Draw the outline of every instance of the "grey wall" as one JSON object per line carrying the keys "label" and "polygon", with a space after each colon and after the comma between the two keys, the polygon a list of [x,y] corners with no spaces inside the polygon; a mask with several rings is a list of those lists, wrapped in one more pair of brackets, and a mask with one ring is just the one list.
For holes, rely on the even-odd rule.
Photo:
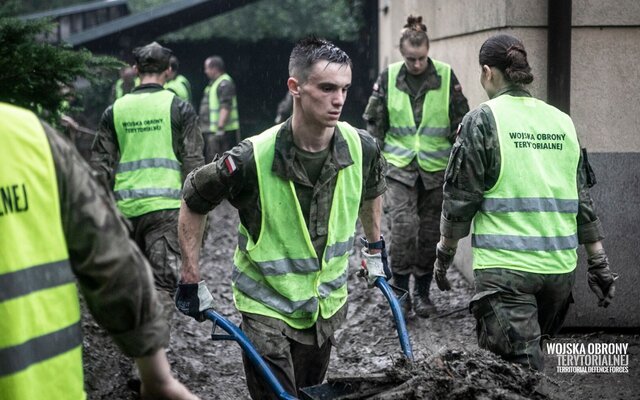
{"label": "grey wall", "polygon": [[[640,288],[640,272],[638,268],[640,257],[640,216],[640,134],[638,130],[640,124],[640,2],[636,0],[572,0],[571,113],[583,146],[588,148],[600,183],[591,190],[607,236],[604,243],[614,270],[620,273],[617,297],[614,304],[606,310],[598,309],[596,299],[588,290],[585,277],[586,272],[584,252],[581,256],[575,289],[576,302],[568,318],[566,326],[640,327]],[[472,109],[488,98],[479,84],[478,50],[485,39],[499,32],[506,32],[517,36],[524,42],[535,78],[529,89],[535,97],[547,100],[547,0],[379,0],[380,69],[401,58],[398,48],[400,32],[409,14],[423,15],[431,41],[430,56],[449,63],[458,77]],[[472,280],[470,243],[468,239],[461,243],[455,264],[468,279]]]}

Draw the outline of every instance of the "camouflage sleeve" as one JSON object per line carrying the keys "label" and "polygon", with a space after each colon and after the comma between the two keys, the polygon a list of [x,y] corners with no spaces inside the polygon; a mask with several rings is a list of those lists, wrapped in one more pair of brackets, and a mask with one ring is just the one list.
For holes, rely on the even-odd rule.
{"label": "camouflage sleeve", "polygon": [[589,188],[595,184],[595,178],[593,172],[589,163],[586,149],[583,149],[579,161],[577,175],[577,182],[579,201],[579,205],[577,217],[578,239],[580,244],[591,243],[604,239],[603,229],[601,223],[596,214],[594,204],[589,192]]}
{"label": "camouflage sleeve", "polygon": [[366,123],[366,127],[367,131],[382,143],[384,140],[389,127],[389,121],[388,112],[386,104],[388,70],[384,70],[380,75],[373,87],[372,95],[370,97],[364,112],[363,118]]}
{"label": "camouflage sleeve", "polygon": [[381,153],[377,140],[363,130],[358,130],[362,144],[363,154],[363,190],[362,201],[371,200],[383,194],[387,188],[385,177],[386,173],[386,162]]}
{"label": "camouflage sleeve", "polygon": [[236,91],[235,84],[228,80],[223,80],[219,85],[217,89],[217,93],[219,102],[221,108],[226,108],[231,109],[233,104],[233,99],[236,95]]}
{"label": "camouflage sleeve", "polygon": [[168,328],[161,318],[161,310],[156,295],[150,266],[130,237],[123,218],[111,200],[108,191],[94,179],[94,174],[70,143],[45,124],[45,129],[52,151],[58,182],[63,229],[69,252],[72,269],[77,278],[79,287],[94,318],[112,337],[125,354],[132,357],[148,356],[159,348],[167,346]]}
{"label": "camouflage sleeve", "polygon": [[204,146],[203,139],[198,123],[198,118],[192,106],[175,95],[172,105],[171,112],[172,118],[173,144],[174,152],[181,163],[183,181],[190,172],[196,168],[204,164],[203,147]]}
{"label": "camouflage sleeve", "polygon": [[455,142],[445,174],[445,181],[443,189],[443,206],[440,227],[441,234],[447,238],[458,239],[465,237],[469,234],[472,219],[483,201],[484,191],[494,185],[499,174],[499,147],[494,119],[489,108],[482,106],[464,116]]}
{"label": "camouflage sleeve", "polygon": [[197,168],[188,175],[183,188],[183,198],[191,210],[204,215],[213,209],[225,199],[232,201],[237,204],[235,200],[240,196],[244,188],[256,186],[255,164],[253,160],[253,147],[250,141],[246,139],[220,157],[216,156],[212,162],[202,167]]}
{"label": "camouflage sleeve", "polygon": [[107,188],[113,188],[115,180],[115,170],[119,157],[119,147],[116,136],[113,115],[113,109],[110,105],[104,112],[99,123],[97,133],[92,146],[92,152],[90,162],[92,168],[97,172],[98,178]]}
{"label": "camouflage sleeve", "polygon": [[469,111],[469,107],[468,102],[462,91],[462,88],[454,72],[451,70],[450,89],[450,102],[449,107],[450,129],[450,134],[449,139],[451,143],[455,143],[457,130],[463,118]]}

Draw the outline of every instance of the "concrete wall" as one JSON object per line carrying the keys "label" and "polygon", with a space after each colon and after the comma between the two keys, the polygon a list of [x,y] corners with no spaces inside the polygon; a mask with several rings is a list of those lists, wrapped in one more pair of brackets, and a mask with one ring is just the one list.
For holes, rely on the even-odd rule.
{"label": "concrete wall", "polygon": [[[640,3],[636,0],[572,0],[571,113],[583,146],[589,149],[591,161],[600,182],[591,190],[608,238],[604,241],[614,270],[620,273],[616,302],[607,310],[597,309],[595,298],[587,288],[585,257],[581,249],[574,296],[576,303],[568,317],[567,326],[640,327],[640,313],[623,311],[640,309],[640,272],[637,267],[640,248],[640,220],[640,106],[640,69],[637,64],[640,57]],[[401,30],[409,14],[422,15],[427,27],[431,42],[430,56],[450,63],[460,81],[472,109],[488,98],[479,84],[478,50],[485,39],[499,32],[506,32],[521,38],[527,50],[535,79],[529,88],[534,96],[547,100],[547,0],[379,0],[380,69],[392,62],[402,60],[397,46]],[[470,242],[467,238],[462,243],[455,263],[468,279],[472,281]]]}

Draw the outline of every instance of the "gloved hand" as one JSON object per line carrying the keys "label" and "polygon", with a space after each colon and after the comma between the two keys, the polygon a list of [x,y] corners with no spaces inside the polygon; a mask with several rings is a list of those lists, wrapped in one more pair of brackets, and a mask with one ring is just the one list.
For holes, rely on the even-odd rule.
{"label": "gloved hand", "polygon": [[204,279],[196,284],[194,283],[179,283],[178,286],[175,297],[175,302],[176,306],[180,312],[195,319],[200,322],[204,321],[203,311],[213,308],[213,298],[204,281]]}
{"label": "gloved hand", "polygon": [[609,262],[605,252],[602,248],[587,259],[589,266],[587,276],[588,284],[591,290],[595,293],[599,300],[598,305],[600,307],[608,307],[612,300],[615,294],[615,281],[618,277],[617,273],[612,273],[609,267]]}
{"label": "gloved hand", "polygon": [[434,276],[439,290],[443,291],[447,291],[451,289],[450,283],[446,276],[447,270],[452,263],[456,252],[456,248],[452,248],[445,246],[442,242],[438,242],[436,249],[436,260],[434,263]]}
{"label": "gloved hand", "polygon": [[367,278],[368,286],[370,288],[374,286],[376,280],[378,276],[382,277],[386,279],[386,273],[385,275],[382,253],[370,254],[368,249],[364,246],[361,251],[362,256],[362,260],[361,264],[363,273],[362,275]]}
{"label": "gloved hand", "polygon": [[[362,265],[359,276],[367,277],[369,285],[369,287],[373,287],[377,276],[383,276],[387,280],[391,279],[392,274],[388,264],[388,258],[386,250],[386,245],[383,235],[378,242],[369,243],[364,237],[360,237],[360,242],[364,247],[362,252],[363,256]],[[367,264],[367,257],[371,257],[375,258],[379,256],[381,261],[383,274],[375,275],[369,275],[368,271],[369,267]],[[371,254],[368,249],[378,249],[382,251],[377,254]],[[367,248],[366,257],[364,250]]]}
{"label": "gloved hand", "polygon": [[217,128],[219,129],[215,132],[215,136],[221,137],[225,135],[225,130],[220,128]]}

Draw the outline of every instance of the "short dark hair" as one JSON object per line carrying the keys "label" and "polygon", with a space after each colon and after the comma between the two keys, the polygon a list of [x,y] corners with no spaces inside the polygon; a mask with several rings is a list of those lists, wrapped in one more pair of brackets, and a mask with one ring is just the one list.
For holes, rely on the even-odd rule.
{"label": "short dark hair", "polygon": [[324,39],[313,36],[309,36],[297,42],[292,51],[290,56],[288,69],[289,75],[297,78],[303,82],[307,79],[310,68],[317,62],[322,60],[334,63],[345,65],[352,67],[352,62],[348,54],[329,41]]}
{"label": "short dark hair", "polygon": [[179,61],[177,57],[173,55],[170,58],[170,67],[173,71],[177,71],[179,68]]}
{"label": "short dark hair", "polygon": [[220,70],[221,71],[225,71],[225,65],[223,60],[222,57],[215,55],[208,57],[206,61],[209,68],[216,68]]}
{"label": "short dark hair", "polygon": [[484,42],[479,51],[479,62],[481,66],[485,65],[499,69],[504,74],[505,78],[509,83],[518,84],[527,84],[532,82],[534,78],[531,72],[531,68],[527,59],[527,53],[521,41],[517,38],[511,35],[505,34],[499,34],[491,37]]}

